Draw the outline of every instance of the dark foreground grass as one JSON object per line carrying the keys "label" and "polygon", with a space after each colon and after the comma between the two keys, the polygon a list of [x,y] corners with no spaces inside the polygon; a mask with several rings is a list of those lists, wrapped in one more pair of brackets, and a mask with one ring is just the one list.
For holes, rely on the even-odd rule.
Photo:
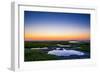
{"label": "dark foreground grass", "polygon": [[35,50],[28,49],[26,51],[25,49],[24,57],[24,61],[37,61],[50,60],[57,60],[57,56],[51,55],[48,54],[43,52],[44,51],[33,49]]}

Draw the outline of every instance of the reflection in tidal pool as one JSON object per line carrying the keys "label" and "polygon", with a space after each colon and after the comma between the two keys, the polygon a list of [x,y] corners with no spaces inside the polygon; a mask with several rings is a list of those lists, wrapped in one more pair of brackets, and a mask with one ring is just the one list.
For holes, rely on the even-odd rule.
{"label": "reflection in tidal pool", "polygon": [[74,55],[81,56],[85,55],[85,53],[80,51],[74,50],[67,50],[63,48],[63,49],[56,48],[58,49],[54,50],[48,51],[48,54],[59,56],[69,56]]}

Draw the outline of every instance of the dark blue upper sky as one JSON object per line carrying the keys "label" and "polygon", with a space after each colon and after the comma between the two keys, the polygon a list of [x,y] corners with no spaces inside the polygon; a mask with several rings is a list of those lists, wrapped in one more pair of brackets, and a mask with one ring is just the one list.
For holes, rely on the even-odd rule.
{"label": "dark blue upper sky", "polygon": [[49,23],[53,24],[51,23],[55,24],[54,23],[56,24],[59,23],[64,23],[66,25],[77,26],[89,28],[90,26],[90,14],[86,14],[72,13],[64,13],[50,12],[45,12],[31,11],[25,11],[24,14],[25,21],[24,19],[25,26],[28,25],[36,25],[40,23],[43,23],[49,25],[47,23],[51,24]]}

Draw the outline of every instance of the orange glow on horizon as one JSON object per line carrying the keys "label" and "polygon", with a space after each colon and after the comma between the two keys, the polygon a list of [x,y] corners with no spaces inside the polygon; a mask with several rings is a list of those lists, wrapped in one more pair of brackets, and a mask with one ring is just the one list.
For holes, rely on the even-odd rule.
{"label": "orange glow on horizon", "polygon": [[89,40],[90,38],[90,34],[83,33],[85,34],[78,34],[74,35],[76,34],[66,35],[58,35],[60,36],[56,35],[35,35],[29,34],[25,34],[25,41],[29,40],[33,41],[31,40]]}

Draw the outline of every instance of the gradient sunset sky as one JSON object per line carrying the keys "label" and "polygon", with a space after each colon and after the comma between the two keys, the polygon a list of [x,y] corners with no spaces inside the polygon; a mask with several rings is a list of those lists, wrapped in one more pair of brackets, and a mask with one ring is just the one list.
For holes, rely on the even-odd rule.
{"label": "gradient sunset sky", "polygon": [[65,13],[51,12],[47,12],[31,11],[24,11],[24,21],[25,33],[24,35],[25,41],[44,40],[49,40],[47,41],[52,40],[90,40],[90,14],[86,14],[72,13]]}

